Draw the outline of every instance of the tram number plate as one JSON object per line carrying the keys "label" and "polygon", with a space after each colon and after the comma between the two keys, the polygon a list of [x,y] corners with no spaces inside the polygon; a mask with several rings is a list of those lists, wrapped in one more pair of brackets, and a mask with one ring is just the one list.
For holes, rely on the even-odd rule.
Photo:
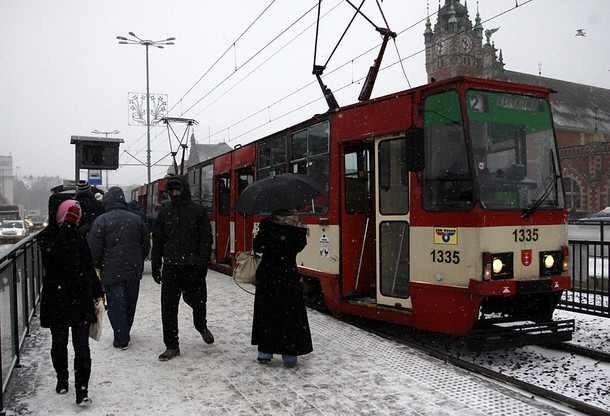
{"label": "tram number plate", "polygon": [[521,242],[538,241],[539,237],[539,231],[537,227],[532,229],[528,228],[529,229],[516,229],[512,232],[515,242]]}
{"label": "tram number plate", "polygon": [[460,264],[460,252],[455,250],[432,250],[430,253],[433,263],[447,263]]}

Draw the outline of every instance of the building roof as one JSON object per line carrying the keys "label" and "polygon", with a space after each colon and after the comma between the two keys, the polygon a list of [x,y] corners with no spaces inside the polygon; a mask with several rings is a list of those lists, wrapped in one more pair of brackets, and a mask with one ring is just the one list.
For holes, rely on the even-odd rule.
{"label": "building roof", "polygon": [[191,166],[198,163],[214,158],[220,155],[228,152],[233,149],[226,143],[222,142],[223,143],[207,144],[196,144],[191,143],[187,166]]}
{"label": "building roof", "polygon": [[610,134],[610,89],[602,88],[555,79],[513,71],[505,70],[504,75],[508,81],[526,84],[543,86],[553,89],[557,93],[551,95],[554,123],[558,128],[580,132],[596,132]]}

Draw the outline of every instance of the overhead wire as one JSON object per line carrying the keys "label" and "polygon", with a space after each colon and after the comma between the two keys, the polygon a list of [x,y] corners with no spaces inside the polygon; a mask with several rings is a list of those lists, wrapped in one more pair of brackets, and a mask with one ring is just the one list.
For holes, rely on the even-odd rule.
{"label": "overhead wire", "polygon": [[[262,17],[277,0],[271,0],[267,5],[248,25],[229,45],[225,50],[214,62],[211,66],[207,68],[204,72],[198,79],[167,112],[169,114],[177,105],[181,103],[186,96],[200,83],[203,79],[222,59],[236,44]],[[127,149],[132,151],[135,146],[142,138],[146,136],[146,133],[143,133],[136,141],[136,142]]]}
{"label": "overhead wire", "polygon": [[[209,137],[213,137],[227,131],[236,126],[262,112],[302,90],[308,86],[315,83],[315,80],[305,85],[259,110],[241,119],[222,129],[218,130]],[[319,97],[304,104],[277,117],[259,125],[239,135],[229,139],[227,142],[232,142],[270,123],[308,106],[325,98]],[[501,12],[489,18],[482,21],[482,23],[486,23],[498,18],[518,8],[533,2],[535,0],[524,0],[523,2]],[[412,58],[426,51],[428,48],[424,48],[383,67],[379,71],[383,71],[404,61]],[[367,77],[363,77],[342,86],[334,91],[339,92],[352,85],[365,79]],[[424,18],[398,33],[397,36],[405,32],[431,16],[438,13],[438,11]],[[465,33],[465,29],[448,37],[446,40],[450,40]],[[327,73],[327,76],[351,62],[351,60]],[[355,60],[376,48],[374,47],[359,55]]]}

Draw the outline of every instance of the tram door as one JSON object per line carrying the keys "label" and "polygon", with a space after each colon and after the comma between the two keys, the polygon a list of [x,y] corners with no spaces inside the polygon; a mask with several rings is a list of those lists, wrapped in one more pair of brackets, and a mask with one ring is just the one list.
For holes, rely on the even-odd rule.
{"label": "tram door", "polygon": [[375,298],[375,256],[374,231],[375,217],[374,213],[373,176],[374,165],[373,156],[373,143],[360,141],[346,144],[343,150],[343,188],[341,223],[341,254],[342,296],[354,298]]}
{"label": "tram door", "polygon": [[405,162],[407,158],[407,142],[405,136],[375,140],[375,158],[376,162],[375,177],[375,217],[377,281],[376,283],[377,303],[405,308],[412,308],[408,290],[410,277],[409,262],[409,176],[408,167]]}
{"label": "tram door", "polygon": [[[243,216],[235,211],[235,253],[243,251],[248,251],[252,249],[253,237],[253,223],[252,216]],[[236,190],[236,201],[247,186],[254,182],[254,170],[251,166],[249,167],[242,168],[235,170]]]}
{"label": "tram door", "polygon": [[232,238],[230,217],[231,207],[231,179],[229,173],[216,176],[215,183],[217,195],[216,216],[215,238],[216,244],[216,263],[230,264],[231,260],[230,252],[231,238]]}

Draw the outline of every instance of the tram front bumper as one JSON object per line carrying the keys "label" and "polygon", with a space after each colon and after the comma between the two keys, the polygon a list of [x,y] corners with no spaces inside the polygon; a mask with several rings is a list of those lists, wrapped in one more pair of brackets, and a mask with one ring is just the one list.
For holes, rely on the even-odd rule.
{"label": "tram front bumper", "polygon": [[469,287],[471,293],[482,296],[496,296],[509,297],[521,294],[548,293],[558,292],[571,288],[571,282],[570,276],[552,276],[534,280],[490,280],[482,281],[470,280]]}

